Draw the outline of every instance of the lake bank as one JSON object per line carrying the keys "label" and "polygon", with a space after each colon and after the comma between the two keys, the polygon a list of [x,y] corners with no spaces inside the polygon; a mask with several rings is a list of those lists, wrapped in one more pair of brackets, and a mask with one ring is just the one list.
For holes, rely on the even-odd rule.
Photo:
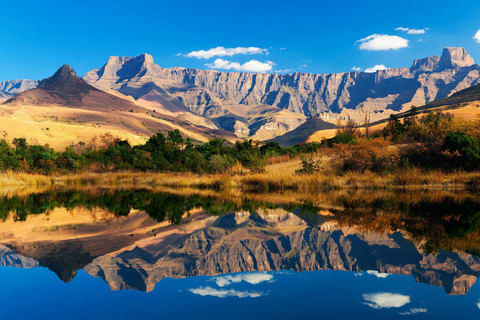
{"label": "lake bank", "polygon": [[264,191],[277,190],[311,191],[337,189],[443,189],[448,190],[477,189],[480,182],[480,172],[467,172],[459,171],[455,172],[429,171],[414,169],[413,170],[382,174],[368,172],[364,173],[357,173],[349,172],[342,174],[336,174],[329,172],[322,172],[305,175],[286,173],[279,173],[271,172],[259,174],[235,174],[199,175],[188,173],[87,173],[53,176],[35,174],[13,173],[1,173],[0,178],[0,186],[42,186],[65,185],[111,185],[128,187],[138,185],[174,187],[225,189],[258,190]]}

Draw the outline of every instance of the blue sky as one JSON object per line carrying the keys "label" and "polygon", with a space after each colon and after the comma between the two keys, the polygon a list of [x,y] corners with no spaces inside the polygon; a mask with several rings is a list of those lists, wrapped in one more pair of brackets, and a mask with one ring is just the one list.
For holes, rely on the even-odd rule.
{"label": "blue sky", "polygon": [[[70,64],[80,76],[91,69],[101,67],[111,55],[134,56],[146,52],[153,56],[156,63],[163,67],[181,66],[207,69],[274,72],[281,70],[321,73],[344,72],[356,67],[365,70],[379,64],[388,67],[409,67],[414,59],[440,54],[444,46],[464,46],[476,61],[480,61],[480,44],[472,38],[480,29],[480,1],[466,0],[458,4],[443,0],[376,0],[314,1],[310,0],[288,1],[193,1],[189,0],[181,1],[90,1],[26,1],[9,1],[3,4],[0,13],[0,81],[25,78],[41,79],[49,76],[64,63]],[[225,50],[222,54],[205,59],[203,54],[187,54],[219,47],[236,50]],[[424,31],[424,34],[410,34],[406,31],[394,30],[400,27]]]}

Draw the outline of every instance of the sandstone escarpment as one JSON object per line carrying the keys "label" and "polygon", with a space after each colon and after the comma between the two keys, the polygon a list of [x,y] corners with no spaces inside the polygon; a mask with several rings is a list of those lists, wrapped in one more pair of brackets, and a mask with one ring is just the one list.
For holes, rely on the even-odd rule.
{"label": "sandstone escarpment", "polygon": [[286,75],[227,72],[181,68],[162,68],[155,64],[152,57],[146,54],[134,58],[112,57],[101,69],[88,72],[84,78],[88,83],[102,89],[114,89],[137,98],[144,94],[153,85],[161,87],[168,94],[176,98],[192,111],[210,118],[221,116],[231,113],[241,116],[237,110],[240,105],[245,111],[256,105],[269,105],[309,117],[329,112],[342,116],[363,118],[362,114],[366,111],[374,112],[372,120],[386,117],[391,113],[407,109],[412,105],[423,105],[434,100],[444,98],[458,91],[478,83],[480,78],[480,68],[463,48],[445,48],[442,55],[415,60],[411,68],[404,68],[381,70],[374,73],[354,72],[331,74],[321,74],[295,73]]}

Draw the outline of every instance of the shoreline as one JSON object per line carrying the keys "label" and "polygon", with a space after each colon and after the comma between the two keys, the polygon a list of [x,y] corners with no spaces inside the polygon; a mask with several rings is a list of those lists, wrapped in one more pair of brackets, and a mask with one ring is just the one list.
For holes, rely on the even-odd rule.
{"label": "shoreline", "polygon": [[0,174],[0,187],[25,186],[91,185],[96,186],[107,185],[129,187],[146,185],[179,188],[215,189],[220,190],[229,189],[267,191],[285,190],[304,191],[321,191],[339,189],[420,189],[443,190],[463,190],[470,189],[476,191],[480,186],[480,171],[466,172],[461,171],[448,173],[440,171],[424,171],[416,169],[385,174],[348,172],[344,174],[337,174],[321,172],[307,175],[266,173],[258,174],[236,174],[198,175],[190,173],[137,173],[129,172],[107,173],[86,173],[49,176],[45,175],[7,172]]}

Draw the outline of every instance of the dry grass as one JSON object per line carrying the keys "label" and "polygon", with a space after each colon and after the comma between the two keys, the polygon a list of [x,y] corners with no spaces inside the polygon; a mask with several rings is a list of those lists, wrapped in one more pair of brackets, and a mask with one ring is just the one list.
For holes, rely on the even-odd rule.
{"label": "dry grass", "polygon": [[0,185],[4,187],[13,186],[88,186],[117,187],[129,188],[137,186],[184,188],[201,188],[222,189],[257,190],[271,191],[278,190],[315,191],[338,189],[437,189],[454,190],[465,189],[471,186],[478,188],[480,184],[480,172],[465,172],[461,171],[448,173],[437,170],[429,171],[414,169],[385,174],[380,174],[369,172],[360,173],[350,172],[339,174],[332,170],[327,169],[320,172],[308,175],[295,174],[294,170],[298,168],[297,160],[294,165],[290,162],[272,165],[275,169],[259,174],[233,174],[199,175],[188,173],[134,173],[130,172],[112,173],[85,173],[60,176],[50,176],[9,172],[0,174]]}
{"label": "dry grass", "polygon": [[0,186],[24,186],[26,185],[31,186],[50,186],[54,184],[54,179],[53,177],[37,174],[33,174],[15,173],[10,171],[8,172],[0,173]]}

